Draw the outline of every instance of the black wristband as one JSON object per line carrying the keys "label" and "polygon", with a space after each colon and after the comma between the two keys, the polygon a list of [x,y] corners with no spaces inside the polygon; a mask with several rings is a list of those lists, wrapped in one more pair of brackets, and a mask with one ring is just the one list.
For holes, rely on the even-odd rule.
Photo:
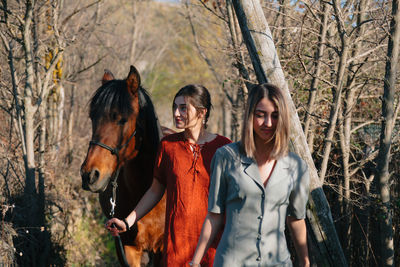
{"label": "black wristband", "polygon": [[126,231],[129,231],[130,229],[129,225],[125,217],[122,221],[125,223]]}

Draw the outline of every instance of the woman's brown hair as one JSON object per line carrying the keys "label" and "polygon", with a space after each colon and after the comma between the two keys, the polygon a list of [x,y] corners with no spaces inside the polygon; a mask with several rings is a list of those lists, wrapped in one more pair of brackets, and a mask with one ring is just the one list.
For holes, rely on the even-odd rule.
{"label": "woman's brown hair", "polygon": [[211,108],[212,108],[210,93],[205,86],[194,84],[189,84],[180,89],[176,94],[173,100],[173,104],[178,96],[183,96],[188,99],[188,102],[196,108],[197,112],[198,112],[202,109],[206,109],[206,113],[204,119],[204,128],[207,128],[207,124]]}

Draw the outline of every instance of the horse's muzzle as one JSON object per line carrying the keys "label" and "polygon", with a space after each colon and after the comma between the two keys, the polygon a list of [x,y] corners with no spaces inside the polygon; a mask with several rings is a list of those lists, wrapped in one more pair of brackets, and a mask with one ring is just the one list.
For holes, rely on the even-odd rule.
{"label": "horse's muzzle", "polygon": [[104,191],[108,185],[109,177],[103,177],[103,179],[100,179],[101,174],[99,170],[95,169],[94,169],[89,172],[87,172],[81,171],[82,183],[82,188],[85,190],[97,193],[105,192]]}

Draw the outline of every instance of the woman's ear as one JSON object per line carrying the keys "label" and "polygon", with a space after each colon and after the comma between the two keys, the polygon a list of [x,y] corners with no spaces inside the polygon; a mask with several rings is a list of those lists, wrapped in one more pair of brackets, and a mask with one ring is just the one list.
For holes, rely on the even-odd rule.
{"label": "woman's ear", "polygon": [[204,119],[205,119],[206,113],[207,113],[207,109],[205,108],[200,109],[198,110],[198,114],[199,118]]}

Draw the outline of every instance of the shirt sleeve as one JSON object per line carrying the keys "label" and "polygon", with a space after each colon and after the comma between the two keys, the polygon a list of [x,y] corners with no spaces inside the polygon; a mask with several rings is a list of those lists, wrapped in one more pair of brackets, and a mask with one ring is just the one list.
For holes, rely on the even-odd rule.
{"label": "shirt sleeve", "polygon": [[154,179],[156,179],[165,187],[166,187],[166,183],[165,166],[165,160],[163,160],[164,148],[164,142],[161,142],[159,146],[159,147],[156,158],[153,175]]}
{"label": "shirt sleeve", "polygon": [[225,205],[227,189],[227,185],[224,173],[225,171],[225,162],[223,154],[220,148],[214,155],[211,164],[211,171],[209,192],[208,203],[208,211],[215,213],[224,213],[225,209]]}
{"label": "shirt sleeve", "polygon": [[308,201],[309,191],[310,178],[308,168],[304,161],[300,161],[300,164],[298,174],[295,178],[293,190],[291,192],[289,200],[288,213],[287,215],[294,217],[297,219],[304,219],[306,216],[306,206]]}

